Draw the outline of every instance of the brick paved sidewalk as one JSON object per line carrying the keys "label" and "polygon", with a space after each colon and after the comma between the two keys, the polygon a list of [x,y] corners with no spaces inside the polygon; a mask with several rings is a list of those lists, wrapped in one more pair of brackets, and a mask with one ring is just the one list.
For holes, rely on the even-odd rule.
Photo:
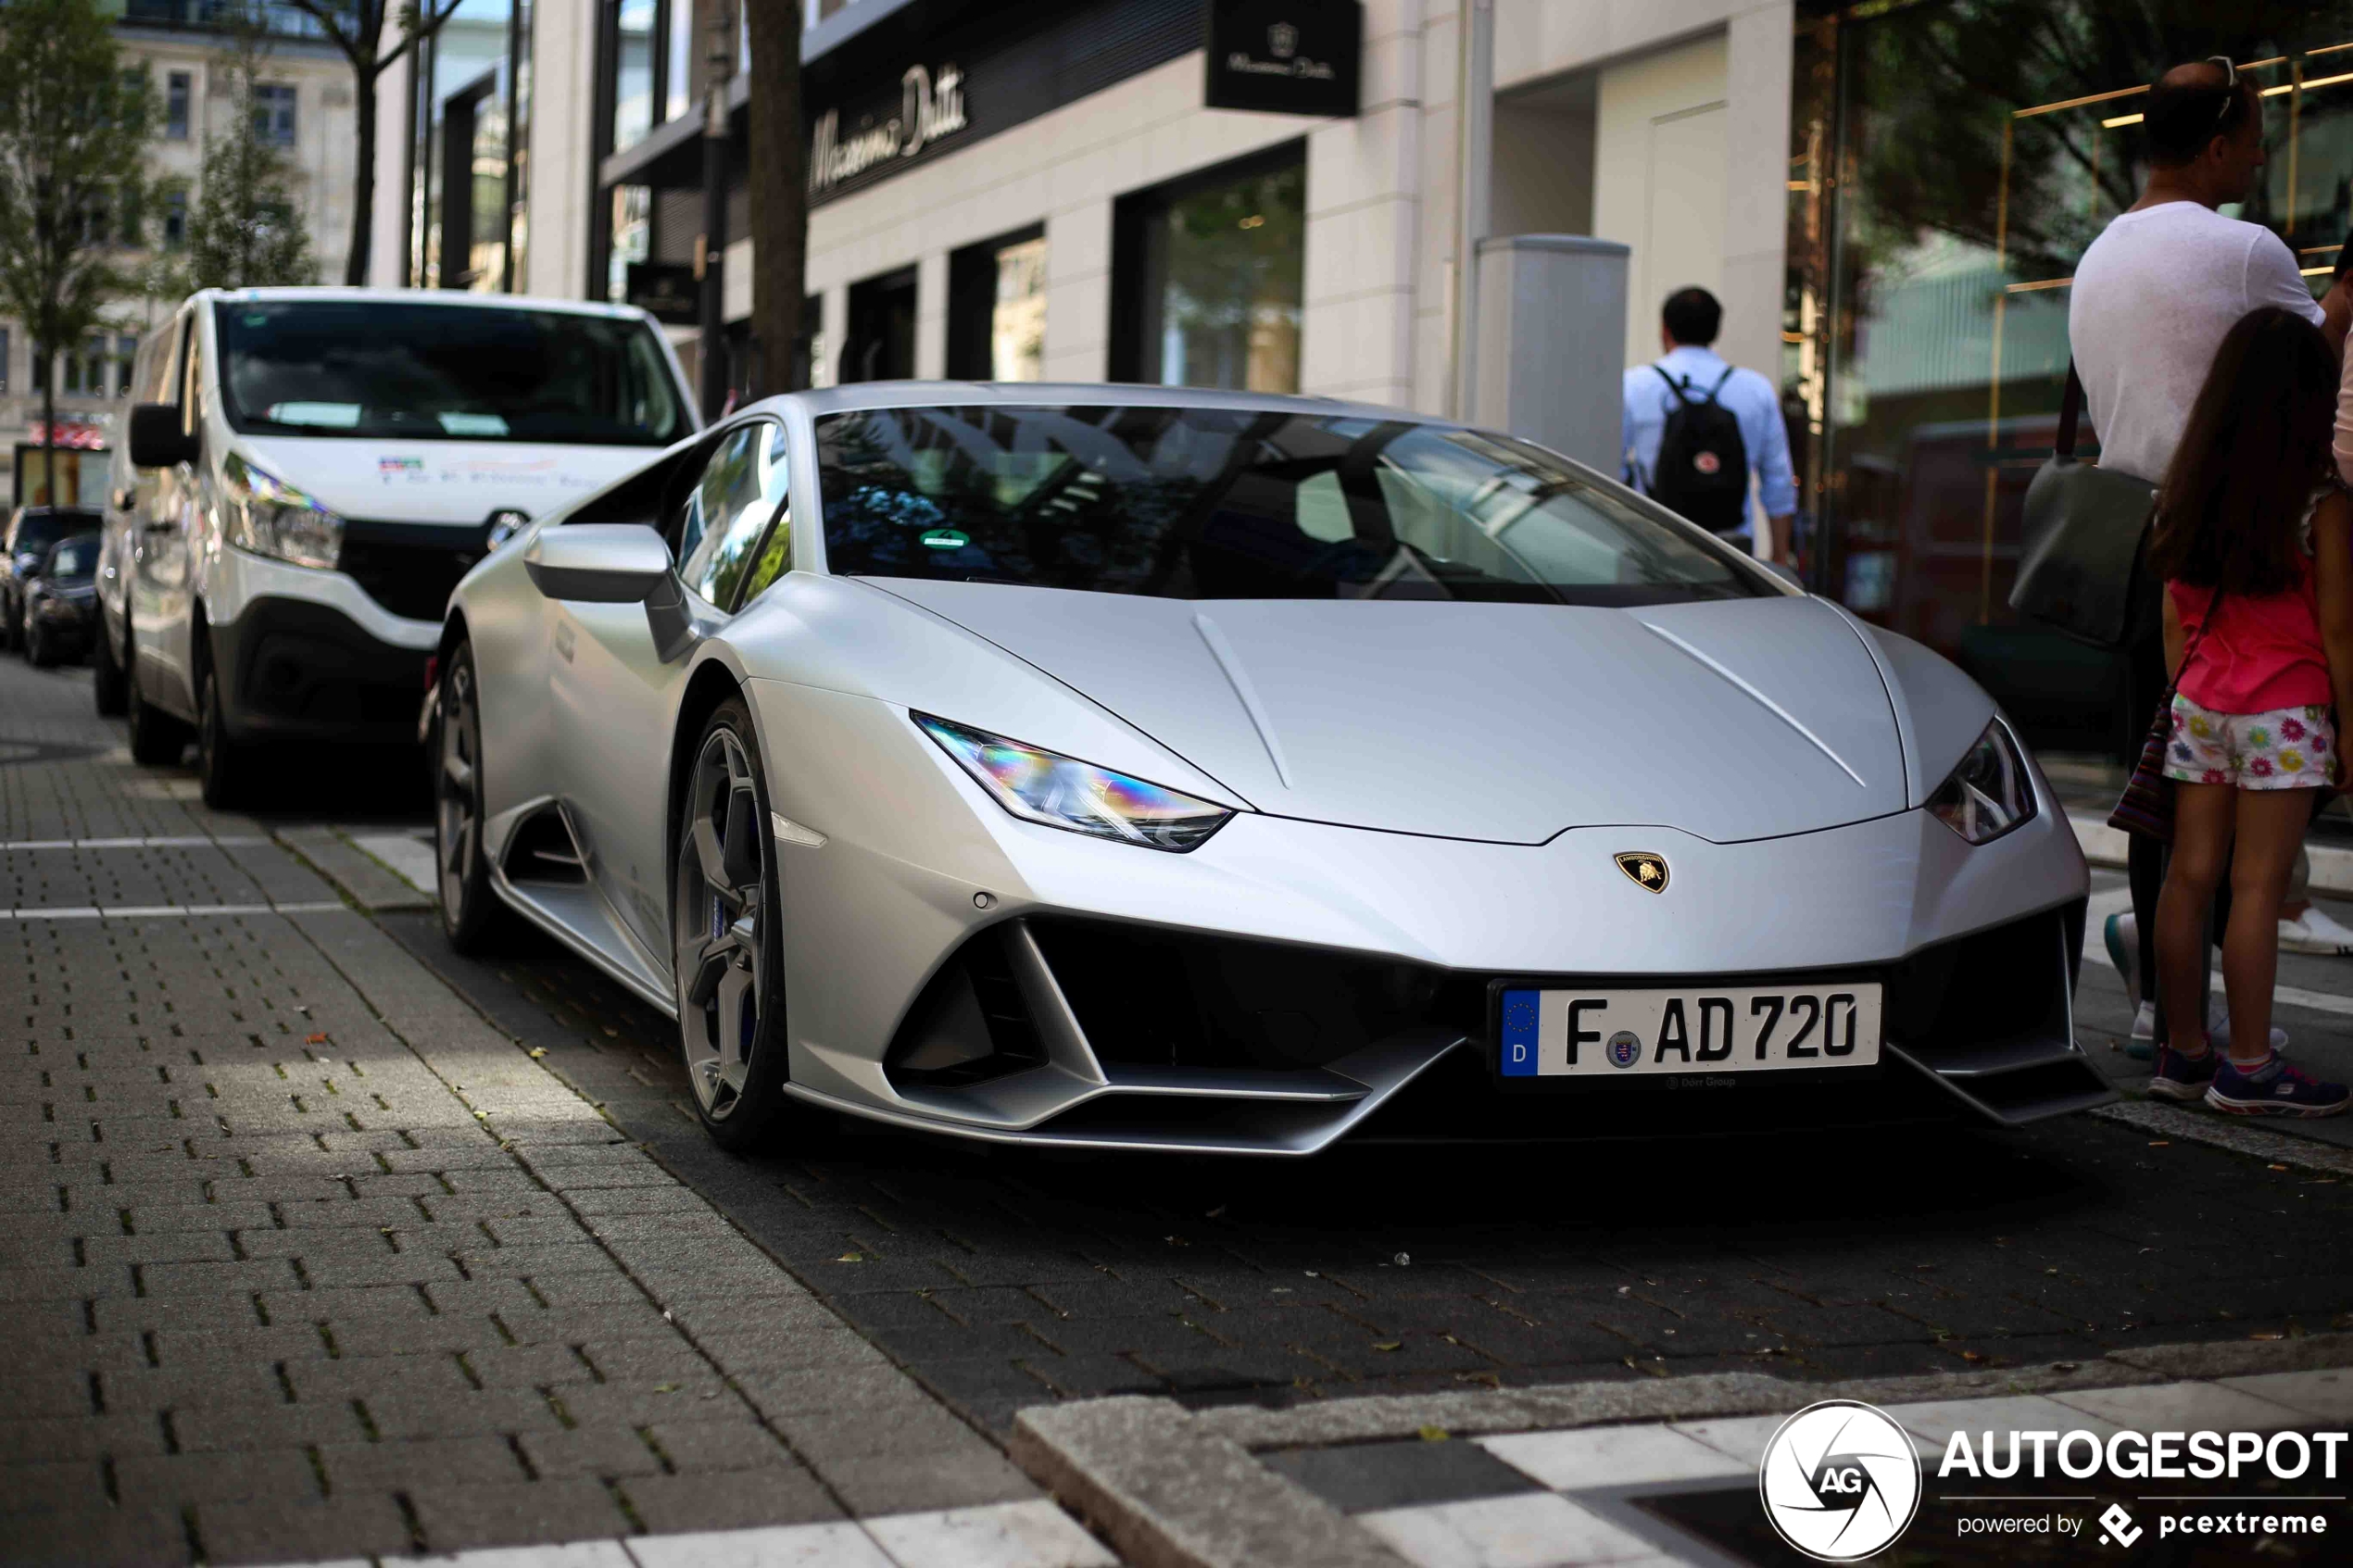
{"label": "brick paved sidewalk", "polygon": [[[1004,1458],[572,1091],[481,1018],[252,822],[206,812],[181,774],[131,767],[75,678],[8,666],[1,678],[0,809],[0,1297],[20,1350],[0,1372],[0,1562],[281,1562],[811,1523],[1028,1501],[1038,1492]],[[1101,1561],[1100,1549],[1057,1515],[1065,1534],[1009,1562]]]}

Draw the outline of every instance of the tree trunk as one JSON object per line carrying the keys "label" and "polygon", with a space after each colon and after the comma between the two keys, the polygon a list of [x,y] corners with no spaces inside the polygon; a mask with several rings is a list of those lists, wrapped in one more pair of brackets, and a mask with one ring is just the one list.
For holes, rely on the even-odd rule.
{"label": "tree trunk", "polygon": [[805,151],[800,97],[800,6],[794,0],[745,0],[749,38],[751,84],[747,169],[753,270],[751,327],[753,348],[752,396],[766,395],[808,385],[810,369],[801,362],[807,220]]}
{"label": "tree trunk", "polygon": [[355,208],[344,281],[347,286],[363,286],[368,281],[370,252],[372,241],[372,201],[376,183],[375,155],[378,128],[376,73],[355,72],[357,166],[354,188]]}

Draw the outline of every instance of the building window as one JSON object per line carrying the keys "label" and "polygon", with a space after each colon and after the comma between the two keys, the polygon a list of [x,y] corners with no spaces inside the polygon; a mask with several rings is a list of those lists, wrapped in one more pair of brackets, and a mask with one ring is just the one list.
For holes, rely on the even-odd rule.
{"label": "building window", "polygon": [[135,359],[139,340],[135,335],[122,334],[115,338],[115,369],[114,390],[118,397],[128,396],[132,390]]}
{"label": "building window", "polygon": [[296,88],[291,84],[264,84],[255,85],[253,105],[254,131],[260,141],[279,145],[293,145],[296,140]]}
{"label": "building window", "polygon": [[947,374],[953,379],[1006,382],[1042,381],[1046,294],[1046,242],[1041,229],[1034,228],[954,252],[950,260],[949,335]]}
{"label": "building window", "polygon": [[184,188],[175,186],[165,191],[162,197],[163,210],[161,228],[161,241],[163,248],[171,250],[182,247],[186,241],[188,201],[188,193]]}
{"label": "building window", "polygon": [[185,71],[170,71],[167,77],[164,110],[164,135],[168,140],[187,141],[191,134],[192,74]]}
{"label": "building window", "polygon": [[617,55],[614,78],[612,146],[617,151],[641,140],[654,125],[654,31],[657,19],[655,0],[621,0],[617,9]]}
{"label": "building window", "polygon": [[1305,175],[1303,146],[1297,144],[1122,200],[1115,211],[1114,379],[1149,383],[1283,393],[1298,391],[1302,292]]}
{"label": "building window", "polygon": [[501,292],[523,287],[523,243],[527,231],[531,8],[526,0],[472,0],[419,48],[409,230],[409,282],[421,286]]}
{"label": "building window", "polygon": [[11,338],[8,328],[0,327],[0,394],[6,394],[10,390]]}
{"label": "building window", "polygon": [[139,191],[135,187],[123,192],[118,206],[119,232],[116,239],[122,247],[139,248],[145,244],[144,215]]}

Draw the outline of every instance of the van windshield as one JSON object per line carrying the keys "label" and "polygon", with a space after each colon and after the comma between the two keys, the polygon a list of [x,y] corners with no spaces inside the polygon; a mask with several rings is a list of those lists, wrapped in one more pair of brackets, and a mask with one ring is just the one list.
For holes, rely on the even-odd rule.
{"label": "van windshield", "polygon": [[679,389],[651,329],[641,320],[519,307],[409,304],[379,300],[223,300],[215,306],[226,417],[233,429],[245,433],[661,446],[686,435],[690,428]]}

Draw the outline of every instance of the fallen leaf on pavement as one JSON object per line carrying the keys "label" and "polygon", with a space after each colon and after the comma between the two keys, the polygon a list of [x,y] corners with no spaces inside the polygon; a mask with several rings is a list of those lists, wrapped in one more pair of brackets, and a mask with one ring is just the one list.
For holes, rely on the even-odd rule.
{"label": "fallen leaf on pavement", "polygon": [[2248,1336],[2251,1340],[2267,1341],[2275,1341],[2284,1339],[2285,1336],[2278,1331],[2255,1331]]}
{"label": "fallen leaf on pavement", "polygon": [[328,1036],[323,1032],[308,1035],[305,1043],[313,1045],[327,1043]]}
{"label": "fallen leaf on pavement", "polygon": [[534,1060],[541,1059],[547,1056],[547,1052],[545,1047],[533,1047],[528,1050],[527,1055]]}
{"label": "fallen leaf on pavement", "polygon": [[1372,1348],[1378,1351],[1391,1352],[1402,1349],[1402,1341],[1376,1342]]}
{"label": "fallen leaf on pavement", "polygon": [[1448,1440],[1451,1435],[1446,1428],[1438,1425],[1425,1424],[1418,1428],[1418,1436],[1425,1442],[1436,1442]]}

